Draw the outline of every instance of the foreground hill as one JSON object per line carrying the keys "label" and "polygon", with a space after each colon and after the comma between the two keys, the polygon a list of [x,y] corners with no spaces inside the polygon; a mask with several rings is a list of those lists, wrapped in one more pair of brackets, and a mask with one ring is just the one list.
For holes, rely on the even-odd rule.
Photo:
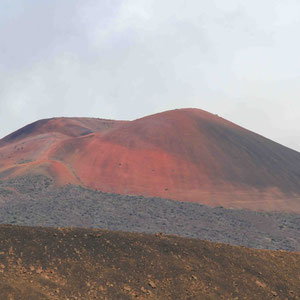
{"label": "foreground hill", "polygon": [[0,230],[0,299],[7,299],[199,299],[300,299],[300,254],[249,249],[172,236],[138,234],[98,230],[34,228],[1,225]]}
{"label": "foreground hill", "polygon": [[132,196],[100,192],[74,185],[68,185],[63,187],[55,186],[50,178],[42,176],[27,176],[8,181],[0,182],[0,223],[34,226],[79,227],[105,228],[111,230],[115,230],[154,233],[159,232],[187,237],[193,237],[212,241],[263,249],[300,251],[300,215],[295,214],[267,212],[256,212],[248,210],[241,210],[227,209],[220,207],[215,208],[194,203],[176,201],[154,197]]}
{"label": "foreground hill", "polygon": [[96,119],[57,119],[43,120],[32,124],[0,140],[0,175],[2,179],[12,178],[24,174],[32,173],[44,174],[51,177],[59,184],[74,183],[111,193],[154,196],[215,206],[221,205],[230,208],[245,208],[255,210],[300,212],[300,153],[292,150],[238,126],[217,116],[198,109],[182,109],[160,113],[129,122],[121,122]]}

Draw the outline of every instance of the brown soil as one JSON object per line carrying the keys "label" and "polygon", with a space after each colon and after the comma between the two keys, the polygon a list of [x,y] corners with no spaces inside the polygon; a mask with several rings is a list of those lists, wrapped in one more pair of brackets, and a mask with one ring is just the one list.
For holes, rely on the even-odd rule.
{"label": "brown soil", "polygon": [[257,250],[173,236],[140,234],[99,230],[77,229],[56,229],[33,227],[8,226],[2,225],[0,229],[0,299],[144,299],[300,299],[300,254],[278,251]]}

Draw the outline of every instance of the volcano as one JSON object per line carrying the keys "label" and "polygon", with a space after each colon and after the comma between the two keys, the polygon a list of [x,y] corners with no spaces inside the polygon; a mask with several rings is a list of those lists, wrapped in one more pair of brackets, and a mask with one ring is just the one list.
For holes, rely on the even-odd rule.
{"label": "volcano", "polygon": [[26,126],[0,140],[0,179],[5,180],[28,174],[41,174],[51,177],[57,185],[76,184],[106,192],[133,195],[153,196],[214,206],[265,211],[282,211],[300,213],[300,153],[245,129],[216,115],[197,109],[178,109],[152,115],[132,121],[120,121],[86,118],[57,118],[41,120]]}

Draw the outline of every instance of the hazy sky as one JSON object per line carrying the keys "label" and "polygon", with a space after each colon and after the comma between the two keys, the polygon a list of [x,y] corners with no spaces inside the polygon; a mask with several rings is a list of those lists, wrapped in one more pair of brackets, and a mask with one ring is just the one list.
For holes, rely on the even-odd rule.
{"label": "hazy sky", "polygon": [[85,116],[118,119],[133,119],[161,111],[183,107],[196,107],[210,111],[285,145],[300,151],[300,0],[290,0],[127,0],[0,0],[0,137],[38,119],[56,116]]}

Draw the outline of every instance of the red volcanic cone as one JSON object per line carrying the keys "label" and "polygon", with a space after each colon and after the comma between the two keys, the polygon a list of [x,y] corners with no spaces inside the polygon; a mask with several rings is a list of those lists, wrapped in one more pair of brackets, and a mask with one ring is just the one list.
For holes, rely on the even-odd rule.
{"label": "red volcanic cone", "polygon": [[58,184],[75,183],[108,192],[164,197],[176,200],[196,202],[212,206],[221,205],[225,207],[242,208],[257,210],[278,210],[294,212],[300,212],[300,153],[292,150],[238,126],[217,116],[198,109],[181,109],[156,114],[133,121],[124,122],[96,119],[74,118],[64,118],[38,121],[0,140],[0,170],[2,178],[14,177],[26,173],[42,173],[52,177]]}

